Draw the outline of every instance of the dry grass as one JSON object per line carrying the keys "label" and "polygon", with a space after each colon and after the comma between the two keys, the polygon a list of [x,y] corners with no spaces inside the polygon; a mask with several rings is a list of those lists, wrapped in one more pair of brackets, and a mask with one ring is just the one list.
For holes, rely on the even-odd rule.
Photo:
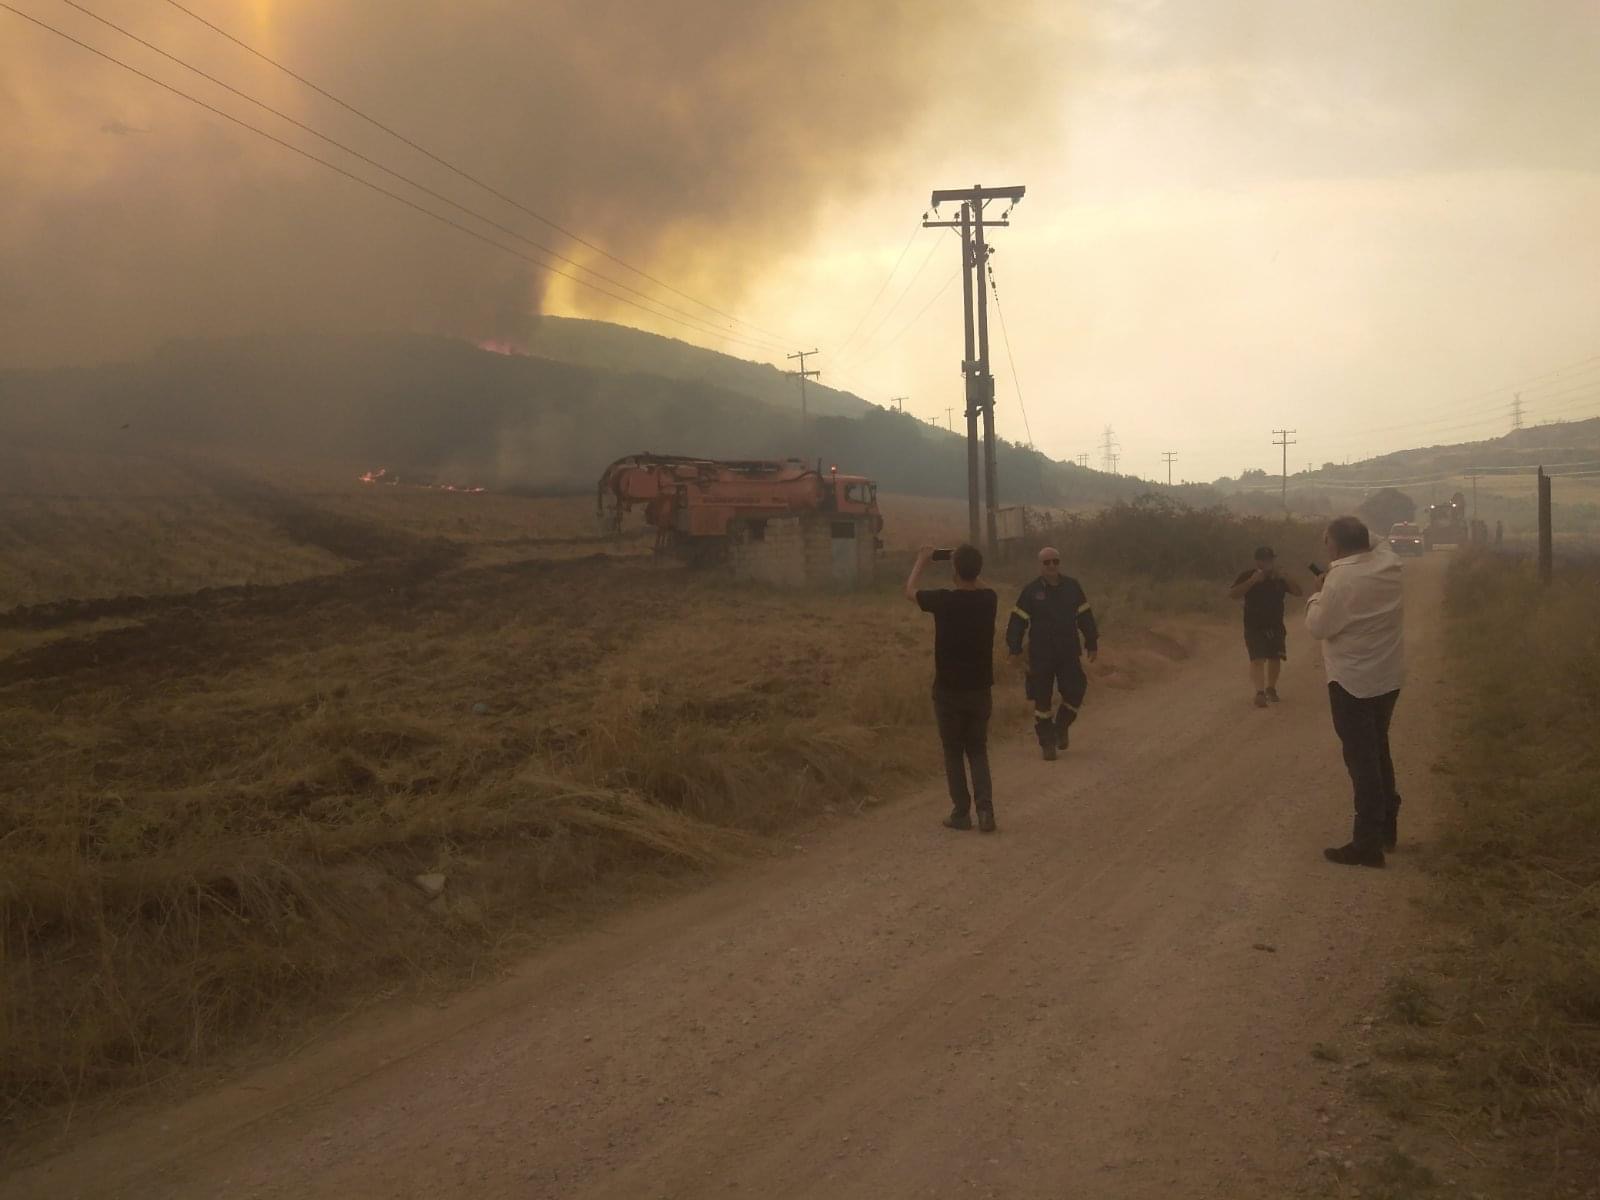
{"label": "dry grass", "polygon": [[1389,1019],[1377,1050],[1396,1069],[1388,1076],[1406,1114],[1444,1130],[1498,1170],[1506,1196],[1564,1196],[1600,1177],[1600,742],[1595,717],[1600,711],[1600,563],[1566,562],[1549,590],[1540,588],[1529,563],[1480,553],[1454,560],[1449,583],[1450,643],[1464,703],[1457,751],[1439,767],[1452,777],[1458,804],[1433,863],[1440,948],[1390,985]]}
{"label": "dry grass", "polygon": [[83,453],[0,454],[0,610],[62,599],[189,592],[207,586],[280,583],[340,569],[346,564],[320,547],[295,543],[267,521],[220,498],[203,480],[177,463],[138,456]]}
{"label": "dry grass", "polygon": [[[329,996],[479,963],[552,905],[613,873],[651,864],[707,865],[740,848],[740,841],[832,807],[858,806],[929,756],[927,629],[891,597],[787,597],[648,567],[581,563],[449,574],[387,602],[361,590],[302,611],[213,616],[198,636],[187,619],[109,634],[145,642],[105,641],[98,669],[77,671],[55,644],[0,664],[0,917],[5,957],[0,1014],[0,1121],[16,1122],[55,1103],[159,1076],[275,1019],[290,1021]],[[450,877],[445,897],[430,905],[408,881],[433,870]],[[198,637],[191,654],[171,656],[168,641]]]}
{"label": "dry grass", "polygon": [[[14,1130],[59,1106],[161,1078],[250,1036],[296,1027],[322,1006],[427,978],[458,979],[521,949],[542,918],[620,881],[718,864],[799,820],[862,807],[937,762],[928,703],[930,628],[897,594],[899,562],[888,561],[880,589],[857,596],[787,595],[627,557],[554,559],[596,547],[582,539],[588,503],[456,495],[275,479],[270,489],[208,477],[227,503],[375,558],[339,576],[239,594],[195,596],[100,624],[12,631],[0,670],[0,1127]],[[1244,528],[1204,549],[1220,563],[1207,579],[1140,576],[1133,553],[1108,570],[1081,564],[1112,646],[1100,665],[1107,682],[1134,682],[1145,665],[1183,656],[1181,641],[1145,629],[1159,615],[1215,609]],[[1109,514],[1118,535],[1164,539],[1193,540],[1185,513]],[[1001,675],[997,724],[1026,725],[1020,684]],[[448,878],[443,895],[430,901],[412,880],[435,871]],[[462,550],[503,552],[521,561],[476,567]],[[1068,532],[1082,550],[1107,529],[1086,524]],[[1026,560],[995,575],[1008,588],[1028,573]]]}

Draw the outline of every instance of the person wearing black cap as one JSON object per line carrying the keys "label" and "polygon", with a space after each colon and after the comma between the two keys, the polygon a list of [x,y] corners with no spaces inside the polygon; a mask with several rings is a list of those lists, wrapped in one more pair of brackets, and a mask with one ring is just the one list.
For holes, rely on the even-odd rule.
{"label": "person wearing black cap", "polygon": [[1244,638],[1250,661],[1250,671],[1255,690],[1254,704],[1258,709],[1279,701],[1277,685],[1282,663],[1286,658],[1285,595],[1303,596],[1302,589],[1293,581],[1277,572],[1273,548],[1261,546],[1254,553],[1255,567],[1240,574],[1229,591],[1230,598],[1243,601]]}

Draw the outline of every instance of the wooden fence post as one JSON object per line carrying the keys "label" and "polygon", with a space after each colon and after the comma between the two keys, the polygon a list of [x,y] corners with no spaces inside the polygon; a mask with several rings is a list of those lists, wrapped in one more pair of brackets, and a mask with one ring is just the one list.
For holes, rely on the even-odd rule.
{"label": "wooden fence post", "polygon": [[1552,578],[1553,568],[1551,477],[1546,474],[1541,466],[1538,472],[1538,516],[1539,572],[1542,584],[1549,584]]}

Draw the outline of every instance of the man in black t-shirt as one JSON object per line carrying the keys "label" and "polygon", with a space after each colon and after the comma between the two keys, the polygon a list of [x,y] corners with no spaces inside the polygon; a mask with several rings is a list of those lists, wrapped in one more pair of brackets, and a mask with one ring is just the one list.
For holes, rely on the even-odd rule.
{"label": "man in black t-shirt", "polygon": [[1255,688],[1255,707],[1264,707],[1279,700],[1276,687],[1282,663],[1286,658],[1286,630],[1284,622],[1285,595],[1303,595],[1300,586],[1277,571],[1274,550],[1263,545],[1254,552],[1255,568],[1240,573],[1229,592],[1230,598],[1243,600],[1244,637],[1250,661],[1251,678]]}
{"label": "man in black t-shirt", "polygon": [[[992,663],[997,605],[996,593],[981,581],[982,555],[976,547],[964,544],[951,554],[956,586],[946,589],[919,590],[917,583],[936,551],[926,546],[921,549],[905,584],[905,596],[934,617],[935,633],[933,703],[943,752],[952,811],[943,823],[952,830],[972,829],[971,808],[976,808],[978,830],[995,832],[991,777],[987,754],[987,727],[991,713]],[[971,768],[971,788],[968,792],[967,766]]]}

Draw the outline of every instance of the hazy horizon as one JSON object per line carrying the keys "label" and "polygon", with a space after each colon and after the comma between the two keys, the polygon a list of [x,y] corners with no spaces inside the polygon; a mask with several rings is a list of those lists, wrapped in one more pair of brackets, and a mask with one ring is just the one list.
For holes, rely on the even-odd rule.
{"label": "hazy horizon", "polygon": [[[475,188],[156,0],[85,0],[83,6],[505,227],[491,229],[202,80],[65,4],[31,3],[33,15],[221,108],[537,259],[526,237],[605,273],[608,297],[430,220],[3,12],[8,68],[0,86],[0,143],[9,163],[0,202],[0,364],[114,360],[174,338],[292,328],[413,330],[516,345],[536,311],[613,320],[784,367],[786,351],[818,347],[822,381],[929,418],[961,403],[961,320],[955,239],[917,226],[931,189],[979,182],[1028,186],[993,260],[1005,323],[990,309],[1001,434],[1065,459],[1097,451],[1105,425],[1115,427],[1123,473],[1162,478],[1161,451],[1177,451],[1176,477],[1204,480],[1279,463],[1271,431],[1295,429],[1290,467],[1504,432],[1519,384],[1529,422],[1600,414],[1600,78],[1600,8],[1580,2],[1273,5],[1106,0],[1060,7],[1028,2],[984,19],[981,38],[955,5],[703,1],[666,8],[560,0],[532,12],[507,0],[469,0],[446,13],[420,1],[333,10],[301,0],[194,0],[195,11],[648,275],[614,263]],[[614,298],[631,287],[653,298],[657,317]],[[1029,419],[1018,408],[1007,340]]]}

